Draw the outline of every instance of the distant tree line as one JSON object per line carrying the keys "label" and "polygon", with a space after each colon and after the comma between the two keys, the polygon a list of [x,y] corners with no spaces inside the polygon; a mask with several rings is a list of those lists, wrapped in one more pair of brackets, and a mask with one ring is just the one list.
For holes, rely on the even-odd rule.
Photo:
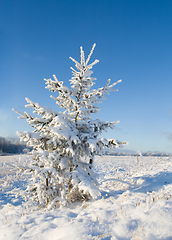
{"label": "distant tree line", "polygon": [[30,150],[32,150],[27,147],[26,146],[25,144],[21,143],[20,143],[16,141],[13,143],[12,143],[8,140],[2,137],[0,137],[0,155],[7,154],[15,154],[26,153],[30,151]]}
{"label": "distant tree line", "polygon": [[[144,152],[140,154],[143,156],[151,156],[155,157],[153,156],[160,157],[172,157],[172,154],[171,153],[155,152]],[[136,153],[126,152],[120,152],[110,151],[106,151],[105,154],[111,156],[136,156],[138,155],[137,151]]]}

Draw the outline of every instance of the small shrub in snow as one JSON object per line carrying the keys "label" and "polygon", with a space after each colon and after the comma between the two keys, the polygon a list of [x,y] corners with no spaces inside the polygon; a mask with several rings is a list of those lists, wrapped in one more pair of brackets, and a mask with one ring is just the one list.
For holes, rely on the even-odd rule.
{"label": "small shrub in snow", "polygon": [[27,103],[26,107],[34,108],[33,113],[37,113],[38,117],[33,116],[26,112],[23,114],[15,110],[20,115],[19,118],[26,119],[29,125],[34,128],[34,132],[18,132],[18,135],[22,141],[26,142],[28,146],[33,147],[32,156],[33,156],[31,165],[29,166],[29,170],[32,174],[31,183],[27,189],[33,201],[37,202],[42,206],[54,207],[78,200],[85,200],[99,196],[100,192],[97,186],[96,177],[92,167],[95,154],[102,155],[106,148],[115,148],[121,146],[122,142],[117,141],[113,139],[110,140],[98,137],[109,128],[114,128],[115,122],[106,122],[98,120],[92,120],[91,113],[97,113],[100,109],[96,104],[101,102],[100,99],[105,99],[104,95],[111,91],[115,91],[118,89],[112,89],[120,80],[110,85],[110,79],[104,87],[90,90],[96,79],[91,77],[92,72],[91,69],[99,60],[95,60],[92,64],[88,64],[96,44],[94,44],[88,57],[85,62],[84,52],[81,46],[81,61],[79,64],[75,59],[70,58],[75,64],[76,70],[71,67],[73,76],[70,80],[71,88],[64,86],[53,74],[53,79],[45,79],[46,83],[46,88],[53,92],[57,92],[60,94],[56,97],[52,97],[60,107],[65,111],[58,113],[49,108],[40,105],[26,98]]}

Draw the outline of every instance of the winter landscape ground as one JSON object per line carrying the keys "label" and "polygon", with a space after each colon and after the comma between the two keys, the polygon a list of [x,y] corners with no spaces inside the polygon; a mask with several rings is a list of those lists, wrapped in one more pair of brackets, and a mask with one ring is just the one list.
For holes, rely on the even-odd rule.
{"label": "winter landscape ground", "polygon": [[169,157],[144,157],[140,156],[139,158],[132,156],[112,156],[96,157],[94,168],[98,175],[99,187],[103,195],[96,200],[88,202],[77,203],[64,207],[48,210],[38,209],[34,206],[24,202],[20,196],[15,197],[15,195],[23,192],[27,185],[28,177],[22,177],[16,170],[16,166],[25,165],[30,161],[31,156],[25,155],[14,155],[12,156],[0,156],[0,239],[5,240],[30,239],[53,240],[100,239],[106,240],[115,239],[124,240],[133,239],[163,239],[167,240],[172,239],[172,159]]}

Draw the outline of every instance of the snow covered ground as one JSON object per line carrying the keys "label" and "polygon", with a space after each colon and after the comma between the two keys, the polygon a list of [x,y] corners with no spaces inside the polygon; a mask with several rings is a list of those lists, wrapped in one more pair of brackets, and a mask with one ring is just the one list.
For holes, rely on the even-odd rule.
{"label": "snow covered ground", "polygon": [[130,239],[135,240],[148,240],[163,239],[168,240],[172,239],[172,159],[168,157],[139,157],[138,162],[136,157],[124,156],[118,157],[111,156],[97,157],[94,164],[95,170],[98,174],[98,178],[102,196],[94,201],[73,204],[67,207],[48,211],[41,209],[37,209],[31,205],[25,204],[20,196],[15,198],[16,194],[23,191],[26,187],[28,180],[17,173],[13,165],[25,165],[29,160],[31,156],[23,155],[13,156],[0,156],[0,240],[15,240],[22,239],[45,240],[84,240],[95,239],[108,240],[113,239],[126,240]]}

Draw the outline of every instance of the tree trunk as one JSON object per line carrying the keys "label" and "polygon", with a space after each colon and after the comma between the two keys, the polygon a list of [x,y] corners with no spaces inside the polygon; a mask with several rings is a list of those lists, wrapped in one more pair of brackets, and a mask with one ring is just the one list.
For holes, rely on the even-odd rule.
{"label": "tree trunk", "polygon": [[[89,161],[89,165],[90,163],[92,166],[93,162],[93,160],[92,157]],[[89,166],[90,169],[93,167]]]}

